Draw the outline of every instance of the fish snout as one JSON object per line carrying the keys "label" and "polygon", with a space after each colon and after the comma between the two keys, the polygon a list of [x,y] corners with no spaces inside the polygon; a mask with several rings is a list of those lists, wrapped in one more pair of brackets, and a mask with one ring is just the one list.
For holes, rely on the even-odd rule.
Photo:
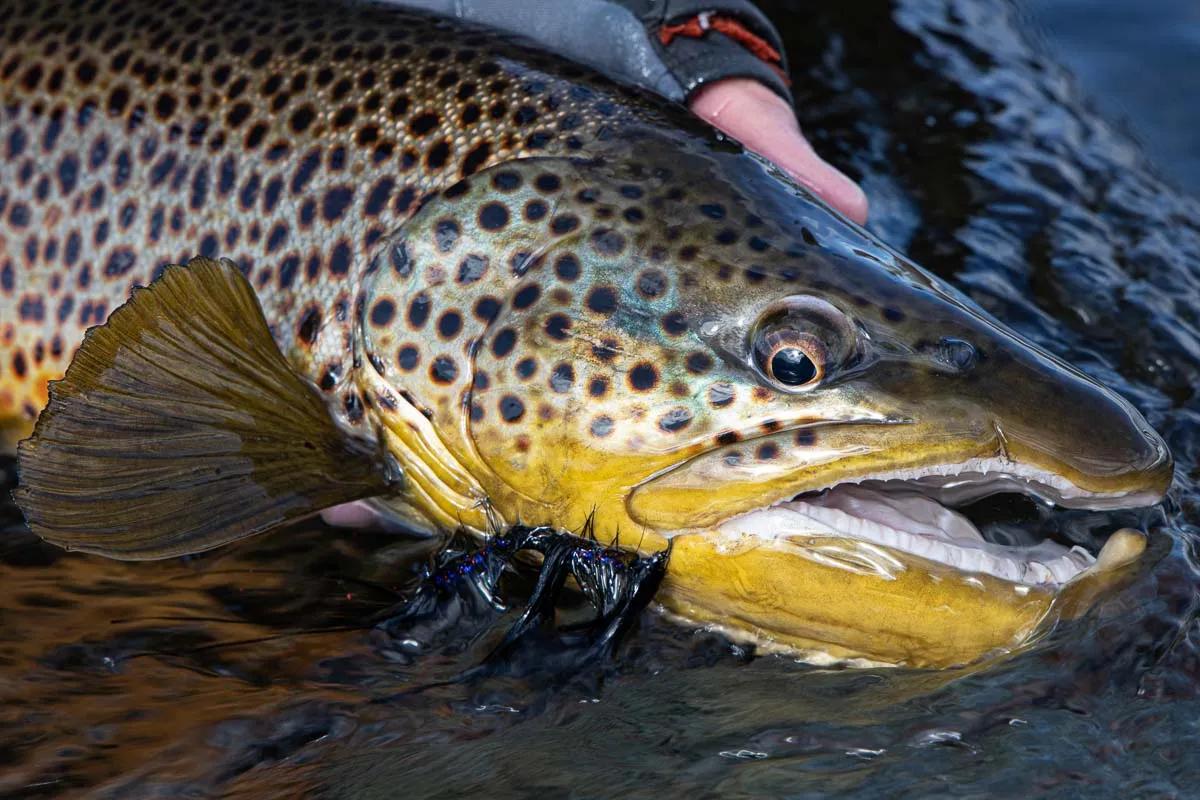
{"label": "fish snout", "polygon": [[1052,498],[1063,505],[1092,508],[1144,506],[1159,502],[1169,486],[1173,475],[1173,461],[1165,441],[1127,400],[1083,374],[1048,358],[1036,358],[1015,376],[988,390],[999,456],[1067,481],[1056,483],[1058,497]]}

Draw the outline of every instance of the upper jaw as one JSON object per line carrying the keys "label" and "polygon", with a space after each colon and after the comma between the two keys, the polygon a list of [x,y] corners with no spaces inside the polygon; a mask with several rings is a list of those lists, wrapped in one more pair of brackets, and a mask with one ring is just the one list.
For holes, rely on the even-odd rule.
{"label": "upper jaw", "polygon": [[1015,492],[1031,496],[1051,504],[1071,508],[1106,510],[1134,508],[1154,505],[1162,499],[1163,488],[1155,485],[1139,484],[1103,491],[1084,489],[1063,475],[1032,465],[998,455],[972,458],[962,462],[930,465],[874,472],[842,480],[833,485],[851,484],[902,483],[945,505],[962,505],[998,492]]}

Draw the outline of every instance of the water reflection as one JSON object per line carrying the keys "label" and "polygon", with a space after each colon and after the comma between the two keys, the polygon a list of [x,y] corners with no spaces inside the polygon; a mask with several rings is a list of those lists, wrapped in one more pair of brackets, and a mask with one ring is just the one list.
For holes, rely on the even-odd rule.
{"label": "water reflection", "polygon": [[[0,791],[36,797],[86,791],[102,796],[362,797],[491,795],[496,796],[831,796],[928,796],[947,792],[1085,796],[1187,794],[1200,775],[1195,756],[1200,664],[1197,577],[1200,339],[1200,205],[1156,180],[1132,142],[1087,111],[1053,57],[1030,43],[1011,7],[1001,0],[956,0],[947,4],[871,2],[804,7],[787,26],[805,129],[870,189],[876,231],[1026,335],[1124,393],[1167,438],[1180,466],[1169,503],[1137,520],[1152,527],[1160,557],[1127,590],[1017,658],[982,671],[824,670],[746,652],[716,637],[647,616],[616,661],[568,675],[522,671],[465,684],[442,685],[489,648],[493,627],[471,623],[401,649],[364,624],[401,597],[437,543],[332,531],[314,525],[185,560],[131,565],[62,554],[23,534],[11,505],[0,508]],[[528,590],[526,575],[508,587],[516,598]],[[1063,519],[1083,530],[1104,521]],[[780,20],[791,8],[767,8]]]}

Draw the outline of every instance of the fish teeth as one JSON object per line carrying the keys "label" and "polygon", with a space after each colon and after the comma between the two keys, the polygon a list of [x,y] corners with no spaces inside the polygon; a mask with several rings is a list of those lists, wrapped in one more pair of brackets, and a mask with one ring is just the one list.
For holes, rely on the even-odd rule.
{"label": "fish teeth", "polygon": [[812,498],[786,502],[725,521],[718,530],[724,535],[773,539],[799,535],[845,537],[876,544],[950,566],[962,572],[986,574],[1015,583],[1030,585],[1063,585],[1094,564],[1097,559],[1080,546],[1067,548],[1049,541],[1023,548],[988,543],[968,518],[916,492],[885,492],[849,483]]}

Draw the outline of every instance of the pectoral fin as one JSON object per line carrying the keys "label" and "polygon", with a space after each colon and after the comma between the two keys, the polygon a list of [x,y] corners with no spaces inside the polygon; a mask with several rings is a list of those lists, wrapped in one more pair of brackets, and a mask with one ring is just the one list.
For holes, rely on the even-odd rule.
{"label": "pectoral fin", "polygon": [[147,288],[141,288],[101,326],[90,330],[62,380],[50,384],[50,401],[39,417],[32,436],[19,444],[20,485],[14,494],[34,533],[62,547],[123,559],[156,559],[206,550],[312,514],[333,505],[393,491],[399,474],[373,446],[349,437],[336,427],[316,389],[287,363],[274,342],[252,287],[233,262],[196,258],[187,267],[173,266]]}

